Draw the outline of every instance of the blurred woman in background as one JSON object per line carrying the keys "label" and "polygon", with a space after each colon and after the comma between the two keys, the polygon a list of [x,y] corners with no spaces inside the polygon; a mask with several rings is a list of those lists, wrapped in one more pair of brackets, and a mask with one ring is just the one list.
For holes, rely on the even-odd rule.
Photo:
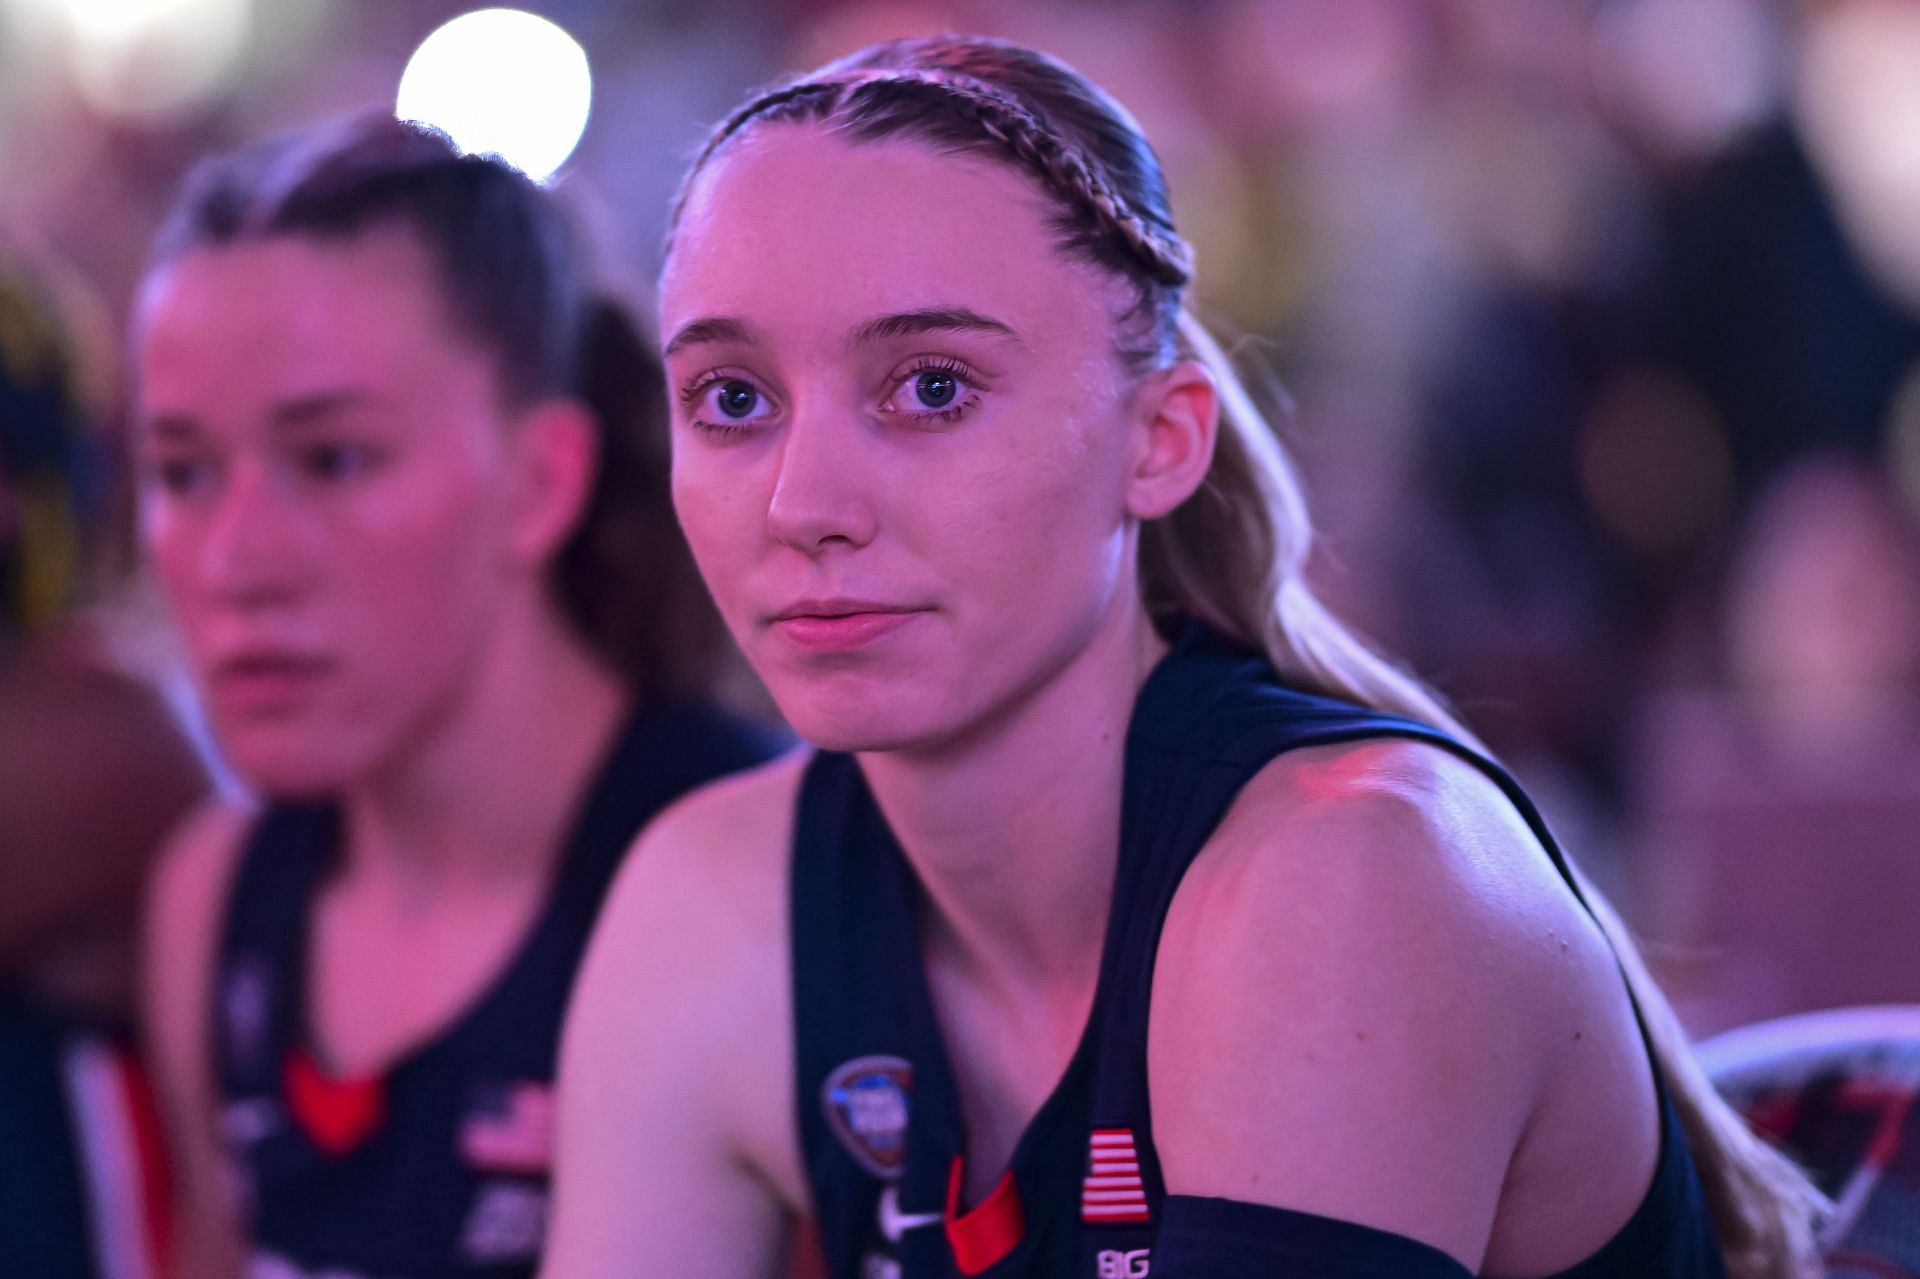
{"label": "blurred woman in background", "polygon": [[1754,1279],[1810,1274],[1812,1192],[1714,1097],[1629,943],[1577,881],[1527,797],[1435,700],[1328,615],[1303,579],[1311,534],[1296,474],[1217,347],[1182,305],[1192,266],[1154,153],[1122,107],[1059,62],[1002,42],[952,37],[882,43],[750,99],[718,128],[687,180],[661,287],[678,512],[724,617],[788,718],[821,752],[704,791],[655,824],[608,903],[567,1035],[553,1278],[768,1274],[785,1212],[814,1215],[839,1279],[976,1275],[1449,1279],[1470,1274],[1598,1279]]}
{"label": "blurred woman in background", "polygon": [[669,507],[659,365],[618,306],[595,293],[554,200],[497,158],[463,156],[434,131],[382,118],[296,136],[204,164],[160,238],[135,321],[144,542],[180,622],[223,754],[263,802],[209,810],[180,833],[164,865],[151,917],[151,1025],[182,1176],[187,1274],[263,1276],[525,1275],[539,1256],[545,1217],[551,1083],[560,1013],[605,886],[641,822],[686,788],[772,754],[773,738],[714,709],[704,695],[718,636]]}
{"label": "blurred woman in background", "polygon": [[108,456],[96,422],[111,394],[97,384],[99,370],[44,279],[0,258],[0,886],[0,1271],[56,1279],[150,1279],[158,1262],[165,1191],[145,1075],[130,1046],[135,994],[134,938],[141,894],[167,830],[203,795],[202,764],[157,688],[128,667],[100,595],[113,531],[107,510]]}
{"label": "blurred woman in background", "polygon": [[1703,1035],[1771,1017],[1847,1005],[1920,1003],[1920,971],[1911,941],[1920,925],[1920,863],[1913,857],[1913,832],[1920,823],[1920,530],[1897,490],[1864,461],[1825,455],[1787,467],[1761,496],[1732,552],[1708,659],[1691,681],[1658,690],[1647,702],[1640,769],[1642,927],[1681,957],[1668,986],[1690,1027]]}

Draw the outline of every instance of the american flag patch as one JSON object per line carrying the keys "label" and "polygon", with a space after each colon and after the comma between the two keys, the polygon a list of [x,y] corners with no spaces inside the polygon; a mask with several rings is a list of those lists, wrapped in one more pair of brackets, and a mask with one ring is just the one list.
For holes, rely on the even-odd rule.
{"label": "american flag patch", "polygon": [[468,1166],[484,1171],[544,1176],[551,1168],[553,1106],[550,1087],[541,1083],[524,1082],[507,1085],[493,1084],[477,1088],[470,1109],[461,1126],[459,1136],[461,1152]]}
{"label": "american flag patch", "polygon": [[1130,1129],[1096,1129],[1090,1135],[1089,1173],[1083,1184],[1082,1209],[1083,1221],[1089,1224],[1107,1224],[1149,1221],[1149,1215],[1134,1137]]}

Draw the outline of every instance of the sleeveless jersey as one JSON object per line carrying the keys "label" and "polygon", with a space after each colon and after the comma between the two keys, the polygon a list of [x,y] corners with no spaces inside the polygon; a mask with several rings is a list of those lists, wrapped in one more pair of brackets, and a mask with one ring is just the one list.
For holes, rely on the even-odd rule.
{"label": "sleeveless jersey", "polygon": [[[1429,742],[1467,758],[1500,785],[1571,886],[1571,875],[1537,811],[1508,775],[1485,757],[1427,725],[1283,687],[1263,659],[1231,648],[1191,624],[1142,687],[1127,737],[1118,866],[1096,993],[1083,1037],[1059,1083],[1028,1123],[998,1184],[977,1205],[962,1211],[964,1120],[916,937],[917,881],[850,756],[823,752],[810,763],[797,805],[791,888],[798,1113],[803,1156],[828,1262],[836,1279],[947,1279],[958,1275],[1082,1279],[1147,1275],[1166,1192],[1155,1150],[1146,1066],[1149,999],[1160,932],[1180,880],[1244,785],[1270,760],[1293,748],[1391,736]],[[1724,1274],[1692,1159],[1670,1100],[1660,1084],[1661,1152],[1651,1188],[1634,1216],[1599,1253],[1556,1279],[1719,1279]]]}
{"label": "sleeveless jersey", "polygon": [[494,984],[436,1035],[372,1079],[338,1080],[323,1072],[310,1049],[306,1011],[308,930],[317,894],[340,855],[341,815],[330,803],[277,806],[262,814],[238,867],[220,946],[211,1023],[224,1139],[242,1173],[250,1279],[408,1279],[531,1276],[538,1261],[548,1208],[552,1091],[561,1021],[577,967],[610,881],[639,828],[666,803],[707,780],[769,759],[781,742],[707,708],[682,704],[643,708],[623,731],[581,800],[541,913]]}

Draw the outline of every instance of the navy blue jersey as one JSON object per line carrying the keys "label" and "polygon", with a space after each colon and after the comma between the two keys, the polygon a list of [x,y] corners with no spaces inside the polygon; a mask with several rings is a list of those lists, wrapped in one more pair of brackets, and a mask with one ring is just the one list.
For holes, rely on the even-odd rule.
{"label": "navy blue jersey", "polygon": [[[804,1163],[834,1279],[946,1279],[955,1275],[1081,1279],[1148,1275],[1167,1196],[1156,1154],[1146,1068],[1149,1000],[1161,927],[1181,879],[1244,785],[1272,759],[1291,748],[1394,736],[1434,743],[1469,759],[1501,786],[1564,875],[1568,868],[1537,812],[1508,775],[1481,755],[1425,725],[1283,687],[1263,659],[1230,648],[1191,625],[1142,688],[1128,733],[1118,869],[1098,982],[1086,1031],[1062,1078],[1023,1132],[1002,1178],[981,1202],[962,1212],[964,1120],[916,938],[917,882],[850,756],[823,752],[809,766],[798,801],[791,877],[798,1108]],[[1662,1084],[1662,1154],[1650,1193],[1616,1239],[1562,1279],[1717,1279],[1724,1274],[1690,1153]]]}
{"label": "navy blue jersey", "polygon": [[253,1279],[408,1279],[531,1276],[537,1263],[547,1215],[553,1080],[562,1014],[592,926],[622,855],[646,820],[667,803],[703,782],[769,758],[780,744],[770,736],[704,708],[680,705],[643,709],[626,728],[583,797],[543,911],[494,986],[432,1040],[407,1053],[378,1078],[344,1081],[327,1076],[310,1052],[304,970],[315,897],[340,856],[340,812],[329,804],[274,807],[259,819],[238,869],[219,953],[211,1016],[223,1135],[242,1172]]}

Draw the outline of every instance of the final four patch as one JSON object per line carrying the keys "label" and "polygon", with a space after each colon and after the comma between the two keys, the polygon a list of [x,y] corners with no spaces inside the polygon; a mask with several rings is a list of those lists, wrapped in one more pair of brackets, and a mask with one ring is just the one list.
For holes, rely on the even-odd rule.
{"label": "final four patch", "polygon": [[850,1154],[873,1175],[888,1179],[898,1178],[904,1161],[908,1120],[908,1096],[912,1080],[912,1066],[906,1059],[875,1054],[850,1060],[832,1071],[822,1087],[821,1100],[830,1128]]}

